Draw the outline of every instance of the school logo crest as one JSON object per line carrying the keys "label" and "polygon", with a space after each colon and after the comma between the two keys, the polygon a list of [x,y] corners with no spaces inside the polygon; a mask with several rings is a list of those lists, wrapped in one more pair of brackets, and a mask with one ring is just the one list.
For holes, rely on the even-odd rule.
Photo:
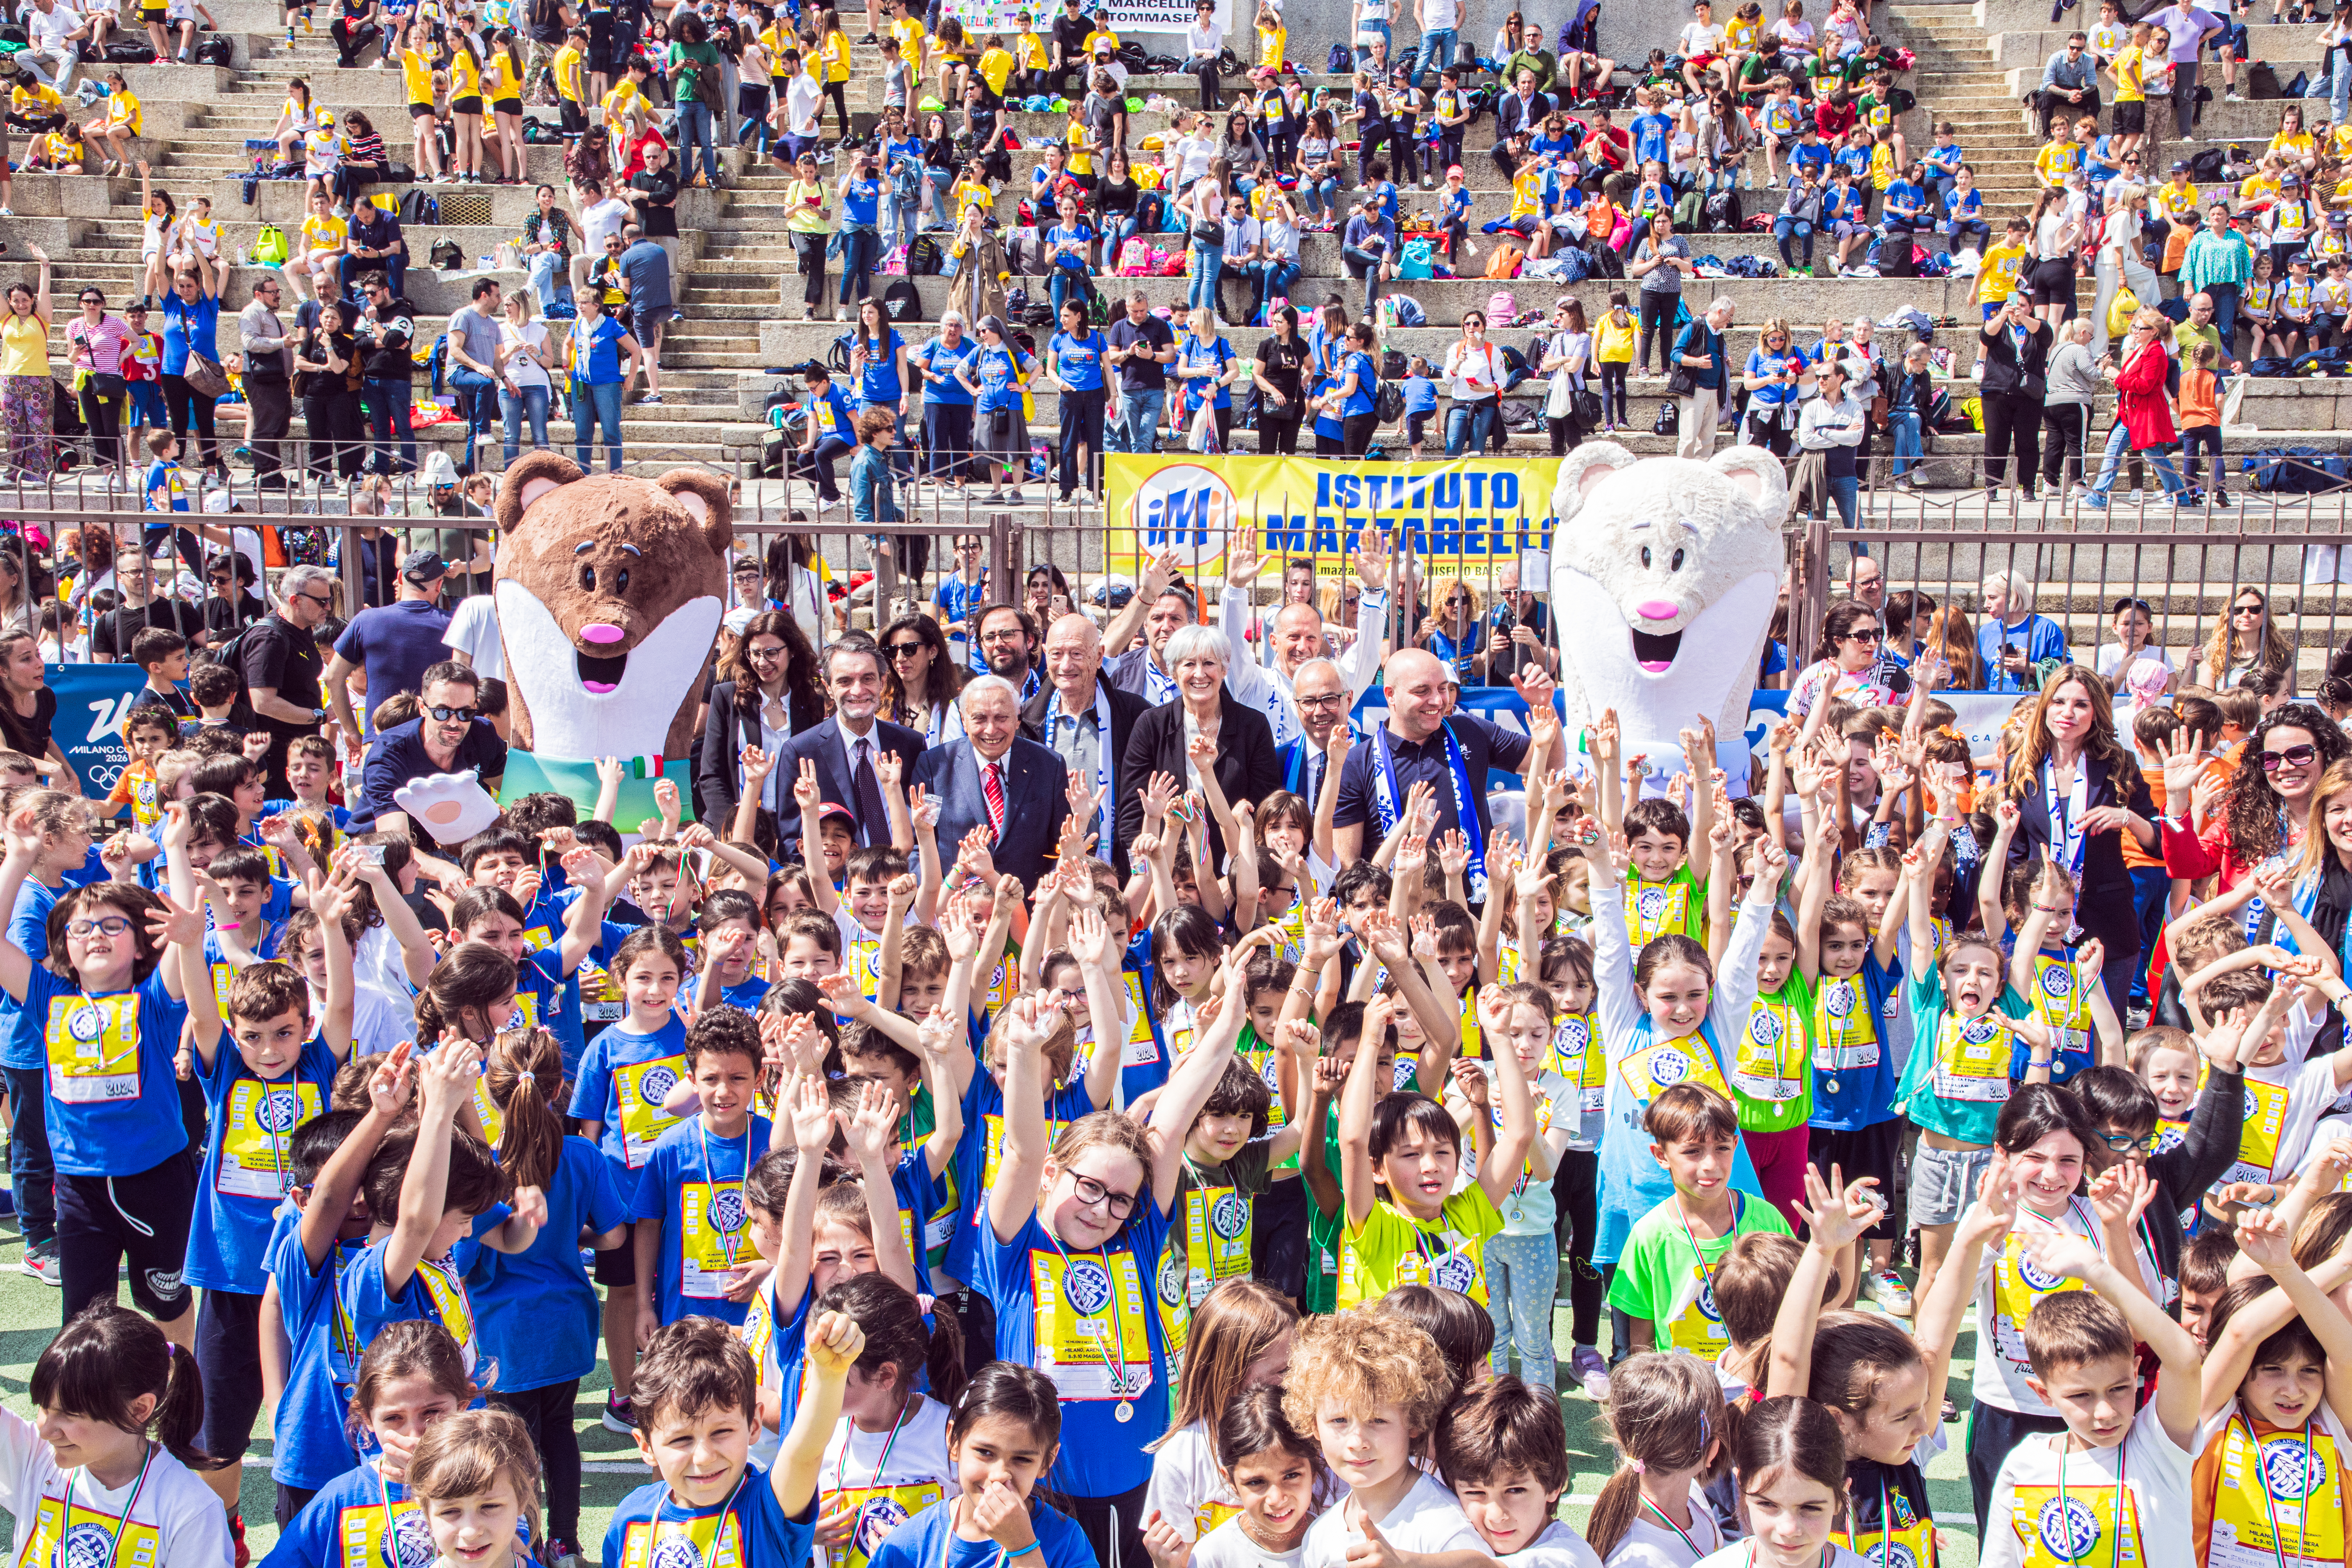
{"label": "school logo crest", "polygon": [[1665,889],[1647,889],[1636,894],[1636,912],[1643,922],[1652,922],[1661,920],[1666,915],[1669,906],[1669,894]]}
{"label": "school logo crest", "polygon": [[2261,1468],[2266,1489],[2272,1497],[2284,1500],[2299,1500],[2313,1494],[2326,1484],[2328,1473],[2326,1458],[2297,1440],[2283,1438],[2264,1445],[2261,1451]]}
{"label": "school logo crest", "polygon": [[1589,1026],[1583,1017],[1572,1017],[1563,1022],[1556,1032],[1555,1041],[1557,1049],[1563,1055],[1580,1055],[1588,1046],[1590,1039]]}
{"label": "school logo crest", "polygon": [[79,1007],[71,1012],[67,1020],[68,1032],[75,1040],[85,1044],[96,1041],[102,1037],[106,1026],[106,1015],[101,1009],[91,1007]]}
{"label": "school logo crest", "polygon": [[385,1552],[394,1568],[422,1568],[434,1561],[436,1552],[431,1538],[429,1525],[421,1510],[412,1510],[397,1516],[385,1539]]}
{"label": "school logo crest", "polygon": [[1399,1092],[1410,1091],[1415,1085],[1418,1068],[1417,1059],[1411,1058],[1400,1054],[1392,1062],[1392,1089]]}
{"label": "school logo crest", "polygon": [[651,1555],[649,1568],[702,1568],[701,1554],[691,1540],[681,1531],[666,1534],[656,1543]]}
{"label": "school logo crest", "polygon": [[2089,1505],[2078,1498],[2053,1497],[2042,1507],[2037,1521],[2040,1536],[2045,1547],[2052,1554],[2074,1563],[2085,1556],[2095,1543],[2101,1531],[2098,1522]]}
{"label": "school logo crest", "polygon": [[1916,1555],[1903,1542],[1890,1541],[1885,1543],[1884,1551],[1874,1550],[1867,1554],[1874,1560],[1883,1563],[1885,1568],[1918,1568]]}
{"label": "school logo crest", "polygon": [[1959,1031],[1960,1038],[1969,1045],[1984,1045],[1994,1039],[1999,1032],[1999,1025],[1993,1021],[1991,1015],[1988,1014],[1965,1022]]}
{"label": "school logo crest", "polygon": [[1661,1049],[1651,1058],[1650,1074],[1654,1082],[1662,1088],[1678,1083],[1690,1075],[1692,1068],[1690,1058],[1681,1050]]}
{"label": "school logo crest", "polygon": [[1107,1269],[1092,1259],[1080,1258],[1068,1264],[1064,1279],[1064,1294],[1073,1309],[1082,1315],[1092,1316],[1104,1310],[1112,1300],[1112,1283]]}
{"label": "school logo crest", "polygon": [[711,1224],[720,1233],[731,1235],[740,1230],[746,1222],[747,1215],[742,1193],[732,1188],[718,1192],[711,1200],[709,1212]]}
{"label": "school logo crest", "polygon": [[1474,1258],[1460,1253],[1454,1253],[1437,1261],[1433,1273],[1433,1282],[1439,1288],[1466,1295],[1476,1281],[1477,1268]]}
{"label": "school logo crest", "polygon": [[1748,1026],[1748,1037],[1759,1047],[1768,1049],[1776,1049],[1785,1035],[1785,1031],[1780,1017],[1769,1011],[1756,1011],[1751,1014]]}
{"label": "school logo crest", "polygon": [[2259,1117],[2259,1101],[2254,1092],[2249,1088],[2243,1094],[2243,1117],[2248,1123],[2257,1121]]}
{"label": "school logo crest", "polygon": [[2041,977],[2042,987],[2045,994],[2054,1000],[2063,1001],[2074,994],[2074,976],[2071,967],[2063,964],[2054,964],[2044,968]]}
{"label": "school logo crest", "polygon": [[265,1090],[256,1110],[255,1120],[264,1131],[277,1134],[289,1133],[297,1125],[299,1110],[299,1093],[281,1095],[270,1093]]}
{"label": "school logo crest", "polygon": [[1711,1280],[1705,1272],[1695,1266],[1694,1270],[1698,1279],[1698,1289],[1694,1300],[1694,1306],[1710,1322],[1721,1321],[1721,1313],[1712,1291]]}
{"label": "school logo crest", "polygon": [[1853,990],[1850,983],[1841,981],[1828,988],[1824,999],[1825,1010],[1832,1018],[1843,1020],[1850,1016],[1854,1009]]}
{"label": "school logo crest", "polygon": [[1250,1215],[1248,1205],[1235,1194],[1229,1191],[1220,1195],[1210,1211],[1210,1224],[1216,1235],[1228,1242],[1237,1240],[1248,1228]]}
{"label": "school logo crest", "polygon": [[1181,1253],[1172,1251],[1164,1255],[1158,1273],[1157,1287],[1161,1301],[1171,1309],[1185,1305],[1190,1272],[1188,1259]]}
{"label": "school logo crest", "polygon": [[856,1531],[856,1541],[860,1552],[870,1558],[892,1531],[910,1516],[906,1510],[890,1497],[877,1497],[867,1500],[861,1508]]}
{"label": "school logo crest", "polygon": [[2021,1278],[2028,1287],[2037,1292],[2046,1292],[2059,1289],[2065,1282],[2064,1276],[2050,1274],[2038,1267],[2031,1258],[2021,1254],[2018,1259],[2018,1267]]}
{"label": "school logo crest", "polygon": [[86,1522],[73,1527],[65,1535],[62,1553],[65,1568],[108,1568],[113,1543],[105,1529],[98,1524]]}

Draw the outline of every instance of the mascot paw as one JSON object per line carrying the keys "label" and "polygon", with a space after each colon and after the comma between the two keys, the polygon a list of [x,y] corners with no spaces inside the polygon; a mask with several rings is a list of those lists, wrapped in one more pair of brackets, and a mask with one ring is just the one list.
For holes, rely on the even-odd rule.
{"label": "mascot paw", "polygon": [[488,829],[498,819],[499,809],[496,799],[481,786],[473,769],[455,774],[435,774],[404,784],[394,792],[394,800],[400,809],[423,825],[435,839],[446,844],[458,843]]}

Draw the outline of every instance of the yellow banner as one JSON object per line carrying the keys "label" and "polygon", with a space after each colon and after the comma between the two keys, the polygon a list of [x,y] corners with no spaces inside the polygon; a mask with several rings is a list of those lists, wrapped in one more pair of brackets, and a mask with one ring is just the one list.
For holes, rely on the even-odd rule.
{"label": "yellow banner", "polygon": [[1326,574],[1344,570],[1360,531],[1369,529],[1387,534],[1392,549],[1408,545],[1428,576],[1460,575],[1482,581],[1490,570],[1526,552],[1549,551],[1558,459],[1473,458],[1382,464],[1307,458],[1210,457],[1173,452],[1154,457],[1113,454],[1107,458],[1108,570],[1137,576],[1149,555],[1171,549],[1194,580],[1220,576],[1229,540],[1238,532],[1255,534],[1266,572],[1278,574],[1285,557],[1314,555]]}

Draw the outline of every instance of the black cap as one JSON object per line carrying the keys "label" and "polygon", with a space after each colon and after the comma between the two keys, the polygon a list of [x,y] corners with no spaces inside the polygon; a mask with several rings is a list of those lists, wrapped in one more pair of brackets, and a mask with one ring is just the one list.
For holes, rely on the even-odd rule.
{"label": "black cap", "polygon": [[419,585],[439,580],[446,575],[448,567],[441,555],[430,550],[415,550],[402,558],[400,571],[404,580]]}

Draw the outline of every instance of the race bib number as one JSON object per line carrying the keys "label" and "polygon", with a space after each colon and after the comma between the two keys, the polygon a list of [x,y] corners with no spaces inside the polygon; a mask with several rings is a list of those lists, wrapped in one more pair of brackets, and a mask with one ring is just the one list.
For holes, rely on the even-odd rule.
{"label": "race bib number", "polygon": [[1050,1249],[1032,1249],[1031,1275],[1035,1301],[1034,1364],[1055,1384],[1064,1401],[1133,1400],[1152,1385],[1154,1373],[1145,1313],[1151,1310],[1146,1300],[1139,1268],[1131,1251],[1066,1258]]}
{"label": "race bib number", "polygon": [[2009,1065],[2011,1053],[2011,1034],[2005,1018],[1992,1012],[1964,1021],[1947,1011],[1938,1023],[1935,1050],[1934,1087],[1938,1097],[1978,1103],[2004,1103],[2010,1096]]}
{"label": "race bib number", "polygon": [[1812,1056],[1813,1067],[1825,1072],[1857,1071],[1875,1068],[1881,1060],[1881,1049],[1865,988],[1855,978],[1825,979],[1816,994],[1815,1025],[1817,1038]]}
{"label": "race bib number", "polygon": [[2241,1419],[2232,1419],[2227,1428],[2216,1482],[2209,1568],[2249,1568],[2275,1563],[2283,1552],[2314,1565],[2342,1565],[2346,1557],[2342,1480],[2336,1442],[2325,1430],[2315,1430],[2308,1448],[2300,1430],[2256,1436]]}
{"label": "race bib number", "polygon": [[276,1201],[284,1197],[292,1182],[289,1152],[294,1129],[323,1109],[320,1086],[310,1083],[269,1084],[244,1078],[234,1084],[222,1110],[223,1132],[215,1187],[225,1195]]}
{"label": "race bib number", "polygon": [[680,1120],[661,1108],[686,1073],[686,1058],[681,1055],[615,1068],[614,1074],[614,1093],[618,1101],[624,1162],[633,1172],[646,1165],[659,1137]]}
{"label": "race bib number", "polygon": [[688,1183],[681,1189],[680,1242],[683,1263],[680,1292],[690,1300],[722,1300],[733,1283],[731,1275],[742,1256],[747,1235],[748,1213],[742,1184]]}
{"label": "race bib number", "polygon": [[1752,1005],[1735,1054],[1731,1082],[1745,1097],[1779,1105],[1795,1100],[1803,1095],[1807,1035],[1803,1020],[1797,1008],[1759,998]]}
{"label": "race bib number", "polygon": [[79,994],[51,998],[47,1035],[51,1095],[71,1104],[106,1104],[136,1100],[141,1095],[140,1002],[135,993],[92,998]]}
{"label": "race bib number", "polygon": [[2094,1563],[2139,1565],[2145,1563],[2136,1507],[2129,1488],[2123,1489],[2124,1516],[2120,1521],[2115,1517],[2118,1488],[2111,1483],[2068,1489],[2063,1495],[2055,1486],[2018,1486],[2011,1522],[2022,1547],[2025,1568],[2071,1568]]}
{"label": "race bib number", "polygon": [[1190,1304],[1196,1308],[1218,1280],[1249,1275],[1252,1265],[1253,1203],[1232,1186],[1192,1187],[1184,1194]]}

